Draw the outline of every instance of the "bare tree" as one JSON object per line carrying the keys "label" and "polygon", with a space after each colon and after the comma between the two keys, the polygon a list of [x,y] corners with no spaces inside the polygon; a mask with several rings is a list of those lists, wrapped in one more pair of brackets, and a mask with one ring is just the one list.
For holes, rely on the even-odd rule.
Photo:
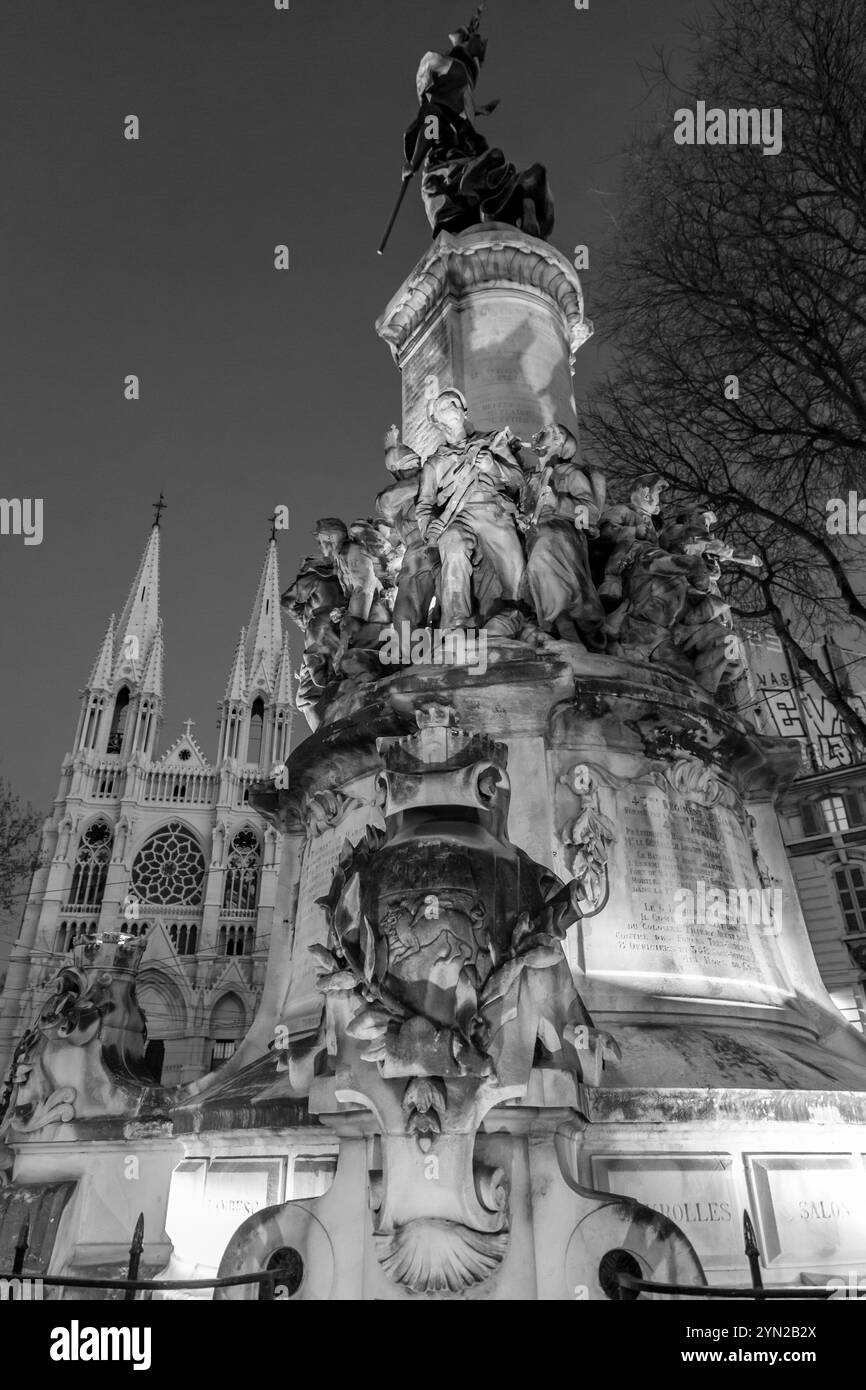
{"label": "bare tree", "polygon": [[[728,540],[761,556],[762,570],[730,577],[733,612],[771,621],[796,667],[812,677],[866,745],[866,725],[860,711],[809,650],[828,629],[844,622],[866,644],[864,542],[828,531],[828,503],[866,482],[866,11],[863,0],[723,0],[702,30],[691,29],[692,76],[676,82],[663,59],[654,75],[651,122],[634,138],[593,314],[612,349],[612,367],[592,395],[584,420],[592,450],[611,473],[630,478],[654,470],[670,482],[674,504],[710,503]],[[725,112],[758,109],[782,112],[782,150],[772,155],[756,144],[676,144],[675,111],[695,110],[699,101]]]}
{"label": "bare tree", "polygon": [[15,901],[16,889],[25,884],[38,863],[38,834],[40,826],[40,817],[32,807],[23,805],[8,783],[0,777],[0,910],[12,910]]}

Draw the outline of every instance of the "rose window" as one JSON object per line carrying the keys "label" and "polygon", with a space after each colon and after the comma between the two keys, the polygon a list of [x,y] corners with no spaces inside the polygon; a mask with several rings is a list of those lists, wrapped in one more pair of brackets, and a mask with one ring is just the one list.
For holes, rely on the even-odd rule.
{"label": "rose window", "polygon": [[153,905],[198,905],[201,901],[205,864],[203,855],[192,833],[179,822],[175,821],[155,832],[144,845],[137,856],[132,869],[132,886],[143,901]]}

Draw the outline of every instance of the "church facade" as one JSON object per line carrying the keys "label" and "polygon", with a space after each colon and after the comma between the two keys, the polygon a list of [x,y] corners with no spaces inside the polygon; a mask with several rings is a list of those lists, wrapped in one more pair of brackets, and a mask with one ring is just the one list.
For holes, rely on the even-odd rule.
{"label": "church facade", "polygon": [[169,1087],[193,1080],[229,1057],[253,1020],[261,993],[274,910],[280,835],[248,805],[248,788],[288,755],[293,713],[289,645],[282,621],[276,538],[269,542],[248,625],[241,631],[219,715],[217,757],[211,763],[192,733],[192,720],[163,753],[157,751],[164,710],[163,674],[164,650],[159,591],[161,528],[155,521],[118,622],[112,615],[85,688],[72,749],[64,760],[53,812],[43,826],[40,865],[33,878],[0,1005],[0,1068],[5,1074],[14,1045],[32,1022],[45,990],[76,940],[122,933],[147,937],[136,988],[148,1026],[148,1064],[153,1077]]}

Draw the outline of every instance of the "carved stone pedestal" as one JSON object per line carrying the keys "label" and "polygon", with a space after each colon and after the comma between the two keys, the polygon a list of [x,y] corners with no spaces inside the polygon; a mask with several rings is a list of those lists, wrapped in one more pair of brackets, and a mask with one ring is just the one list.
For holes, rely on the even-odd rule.
{"label": "carved stone pedestal", "polygon": [[[486,671],[416,666],[382,680],[346,684],[317,732],[292,757],[291,788],[262,803],[290,832],[317,830],[300,862],[299,904],[318,901],[316,913],[299,912],[294,947],[318,965],[320,1001],[285,1017],[289,1046],[280,1067],[286,1094],[309,1096],[310,1110],[342,1138],[339,1174],[329,1194],[251,1216],[228,1247],[221,1272],[252,1269],[284,1247],[297,1251],[307,1272],[295,1298],[606,1298],[614,1265],[660,1281],[749,1282],[741,1234],[746,1209],[758,1231],[768,1284],[866,1266],[866,1041],[841,1021],[819,980],[772,809],[773,796],[796,765],[793,745],[756,734],[691,681],[668,670],[550,642],[543,651],[491,641]],[[321,825],[322,787],[327,787],[329,824]]]}
{"label": "carved stone pedestal", "polygon": [[500,427],[505,421],[524,438],[556,420],[577,432],[570,368],[578,348],[592,335],[592,324],[586,319],[579,277],[570,262],[552,246],[509,225],[490,222],[455,237],[442,232],[398,291],[375,326],[402,370],[404,440],[419,452],[426,452],[440,442],[425,416],[429,377],[435,378],[440,389],[456,385],[471,402],[473,424],[481,431]]}

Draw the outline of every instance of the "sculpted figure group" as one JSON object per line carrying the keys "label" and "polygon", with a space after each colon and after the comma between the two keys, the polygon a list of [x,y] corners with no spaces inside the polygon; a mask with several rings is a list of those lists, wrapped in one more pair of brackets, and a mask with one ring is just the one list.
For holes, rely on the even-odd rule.
{"label": "sculpted figure group", "polygon": [[443,440],[424,461],[391,426],[385,438],[385,464],[394,481],[376,498],[376,516],[347,525],[336,517],[319,520],[315,532],[321,554],[306,560],[282,603],[306,636],[297,699],[312,729],[318,727],[322,704],[336,682],[352,676],[385,675],[384,639],[434,628],[443,637],[468,631],[545,646],[563,640],[589,652],[636,656],[673,667],[713,692],[740,676],[742,667],[729,609],[719,589],[722,562],[757,564],[756,560],[739,560],[713,533],[713,512],[679,513],[666,522],[659,517],[663,480],[656,474],[637,479],[626,503],[609,500],[605,473],[580,462],[574,435],[562,424],[548,425],[525,444],[509,428],[477,433],[469,423],[466,399],[451,387],[431,400],[427,413]]}

